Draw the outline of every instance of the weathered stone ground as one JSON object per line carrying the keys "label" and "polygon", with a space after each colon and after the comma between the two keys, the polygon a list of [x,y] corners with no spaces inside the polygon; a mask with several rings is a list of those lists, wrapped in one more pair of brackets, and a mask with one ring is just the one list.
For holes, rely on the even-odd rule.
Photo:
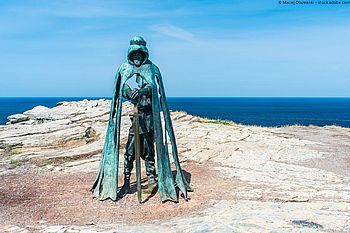
{"label": "weathered stone ground", "polygon": [[[116,202],[95,200],[91,198],[90,190],[97,170],[109,112],[109,100],[64,102],[54,108],[37,107],[20,115],[11,118],[12,124],[0,127],[0,232],[350,232],[350,129],[332,126],[323,127],[307,126],[290,126],[275,128],[239,125],[231,122],[213,121],[189,115],[183,112],[173,112],[172,116],[179,149],[182,166],[195,191],[190,193],[191,199],[187,202],[180,198],[179,203],[160,203],[158,193],[150,196],[143,195],[146,203],[138,204],[134,184],[132,194]],[[130,104],[123,109],[122,124],[122,154],[130,122],[128,114],[131,110]]]}

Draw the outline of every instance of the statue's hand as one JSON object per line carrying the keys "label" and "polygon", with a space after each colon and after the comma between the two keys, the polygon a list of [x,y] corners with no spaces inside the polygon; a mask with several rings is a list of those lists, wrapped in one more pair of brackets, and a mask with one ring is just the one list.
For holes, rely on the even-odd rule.
{"label": "statue's hand", "polygon": [[144,95],[149,96],[151,92],[151,91],[150,87],[146,86],[146,87],[141,88],[138,90],[139,96],[143,96]]}
{"label": "statue's hand", "polygon": [[135,104],[138,103],[140,98],[139,89],[134,88],[131,92],[131,97],[130,95],[131,99],[131,103]]}

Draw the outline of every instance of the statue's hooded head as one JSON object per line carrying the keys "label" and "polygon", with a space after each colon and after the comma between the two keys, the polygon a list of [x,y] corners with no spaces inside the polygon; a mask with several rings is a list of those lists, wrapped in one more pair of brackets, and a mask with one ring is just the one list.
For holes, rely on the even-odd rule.
{"label": "statue's hooded head", "polygon": [[146,41],[140,36],[136,36],[130,40],[130,46],[128,50],[128,54],[127,59],[128,57],[128,62],[136,66],[140,66],[146,62],[148,61],[148,50],[146,46]]}

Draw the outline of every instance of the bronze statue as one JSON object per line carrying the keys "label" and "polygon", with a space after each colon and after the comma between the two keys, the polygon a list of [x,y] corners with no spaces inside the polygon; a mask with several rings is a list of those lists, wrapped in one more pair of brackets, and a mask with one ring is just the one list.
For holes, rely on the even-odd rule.
{"label": "bronze statue", "polygon": [[[139,202],[141,202],[141,190],[140,157],[145,160],[147,179],[148,177],[148,187],[146,191],[150,192],[158,185],[161,201],[171,200],[177,202],[178,200],[178,188],[182,193],[184,198],[188,200],[188,191],[192,191],[181,169],[178,156],[177,146],[164,89],[162,78],[158,67],[148,59],[148,50],[146,46],[146,42],[141,36],[136,36],[130,42],[127,59],[119,68],[117,72],[107,132],[99,169],[96,179],[92,188],[93,196],[102,200],[110,198],[114,201],[124,196],[130,192],[130,175],[133,168],[133,162],[136,158],[136,168],[138,196]],[[126,145],[126,151],[124,155],[124,184],[118,193],[117,191],[118,183],[118,171],[120,136],[120,126],[122,105],[124,98],[134,104],[134,114],[132,118],[132,126],[129,131],[128,141]],[[170,141],[172,154],[176,170],[175,178],[171,170],[168,150],[168,140]],[[135,75],[138,88],[131,89],[126,82]],[[164,122],[161,122],[161,111],[164,117]],[[157,161],[157,173],[155,166],[155,154]],[[158,173],[158,180],[155,174]]]}

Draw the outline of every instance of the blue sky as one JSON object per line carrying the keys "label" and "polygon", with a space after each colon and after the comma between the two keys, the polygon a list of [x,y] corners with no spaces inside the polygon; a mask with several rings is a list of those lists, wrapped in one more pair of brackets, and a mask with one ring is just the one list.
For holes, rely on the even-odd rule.
{"label": "blue sky", "polygon": [[283,5],[274,0],[224,1],[102,1],[56,0],[46,1],[11,1],[0,1],[0,96],[111,96],[116,69],[125,59],[130,38],[138,34],[146,39],[150,53],[150,59],[160,67],[168,96],[350,96],[350,4],[336,5]]}

